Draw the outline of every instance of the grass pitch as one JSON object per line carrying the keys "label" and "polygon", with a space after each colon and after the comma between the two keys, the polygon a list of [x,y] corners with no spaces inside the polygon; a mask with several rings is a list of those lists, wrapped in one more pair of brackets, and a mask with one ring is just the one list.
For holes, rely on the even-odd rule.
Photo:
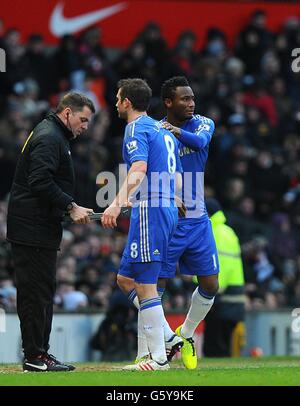
{"label": "grass pitch", "polygon": [[171,363],[170,371],[139,372],[123,371],[119,368],[128,363],[98,363],[76,364],[76,370],[68,373],[23,373],[20,365],[0,365],[0,386],[101,386],[300,386],[300,357],[262,357],[260,358],[246,358],[200,359],[196,370],[186,370],[179,360]]}

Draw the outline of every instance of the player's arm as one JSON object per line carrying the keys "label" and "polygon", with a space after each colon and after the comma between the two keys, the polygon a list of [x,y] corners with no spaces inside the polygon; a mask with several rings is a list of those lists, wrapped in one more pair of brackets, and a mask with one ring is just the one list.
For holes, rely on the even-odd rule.
{"label": "player's arm", "polygon": [[121,188],[118,194],[114,200],[112,204],[121,207],[127,206],[129,204],[131,198],[134,194],[142,182],[144,178],[147,171],[147,162],[141,160],[133,162],[133,163]]}
{"label": "player's arm", "polygon": [[205,123],[199,123],[199,127],[195,133],[189,132],[173,125],[165,121],[162,126],[170,131],[181,143],[195,151],[198,151],[206,147],[210,143],[215,127],[213,120],[207,119]]}
{"label": "player's arm", "polygon": [[116,220],[120,213],[122,206],[128,206],[130,198],[134,193],[142,181],[147,171],[148,151],[149,149],[147,133],[142,125],[137,124],[132,127],[131,137],[124,139],[124,159],[130,164],[130,169],[124,182],[118,194],[112,203],[104,212],[102,218],[102,223],[105,228],[112,228],[117,225]]}
{"label": "player's arm", "polygon": [[182,173],[180,172],[176,172],[176,179],[175,186],[176,184],[175,203],[178,208],[178,213],[180,217],[185,217],[186,213],[186,207],[182,199]]}
{"label": "player's arm", "polygon": [[117,226],[116,220],[119,215],[121,211],[121,208],[130,205],[130,199],[142,182],[147,171],[147,162],[140,160],[132,163],[132,164],[124,182],[113,202],[111,204],[104,212],[101,220],[104,228],[112,228]]}

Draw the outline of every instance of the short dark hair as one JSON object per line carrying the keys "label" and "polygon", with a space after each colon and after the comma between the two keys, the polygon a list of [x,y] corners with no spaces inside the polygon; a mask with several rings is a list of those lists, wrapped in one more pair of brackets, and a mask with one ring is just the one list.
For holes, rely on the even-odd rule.
{"label": "short dark hair", "polygon": [[81,111],[85,106],[89,108],[93,114],[94,112],[95,114],[95,108],[93,103],[89,98],[82,94],[74,92],[70,92],[63,96],[58,105],[56,109],[56,113],[61,113],[64,109],[68,107],[72,109],[74,112]]}
{"label": "short dark hair", "polygon": [[126,98],[130,101],[134,110],[141,112],[145,111],[149,108],[150,101],[152,94],[152,90],[148,85],[146,81],[138,78],[130,78],[126,79],[121,79],[118,83],[118,89],[120,89],[121,102]]}
{"label": "short dark hair", "polygon": [[163,101],[168,98],[172,100],[176,91],[177,86],[178,87],[185,87],[190,86],[188,81],[186,77],[184,76],[175,76],[165,81],[162,86],[161,91],[161,97]]}

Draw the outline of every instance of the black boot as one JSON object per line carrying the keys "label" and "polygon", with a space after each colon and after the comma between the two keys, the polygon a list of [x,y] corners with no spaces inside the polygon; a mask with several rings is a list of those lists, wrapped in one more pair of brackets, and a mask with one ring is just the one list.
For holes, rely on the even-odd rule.
{"label": "black boot", "polygon": [[42,354],[38,356],[33,358],[25,358],[23,364],[23,371],[40,372],[65,372],[69,371],[69,368],[65,365],[61,364],[56,361],[52,359],[46,354]]}

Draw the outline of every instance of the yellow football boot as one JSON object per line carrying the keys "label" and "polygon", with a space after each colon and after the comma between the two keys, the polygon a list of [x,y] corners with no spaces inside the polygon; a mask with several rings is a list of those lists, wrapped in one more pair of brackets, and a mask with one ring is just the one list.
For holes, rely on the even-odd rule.
{"label": "yellow football boot", "polygon": [[182,338],[184,344],[183,345],[181,349],[181,355],[183,363],[187,369],[195,369],[197,366],[197,356],[194,344],[194,342],[193,338],[186,338],[181,335],[181,330],[182,326],[179,326],[175,331],[176,334]]}

